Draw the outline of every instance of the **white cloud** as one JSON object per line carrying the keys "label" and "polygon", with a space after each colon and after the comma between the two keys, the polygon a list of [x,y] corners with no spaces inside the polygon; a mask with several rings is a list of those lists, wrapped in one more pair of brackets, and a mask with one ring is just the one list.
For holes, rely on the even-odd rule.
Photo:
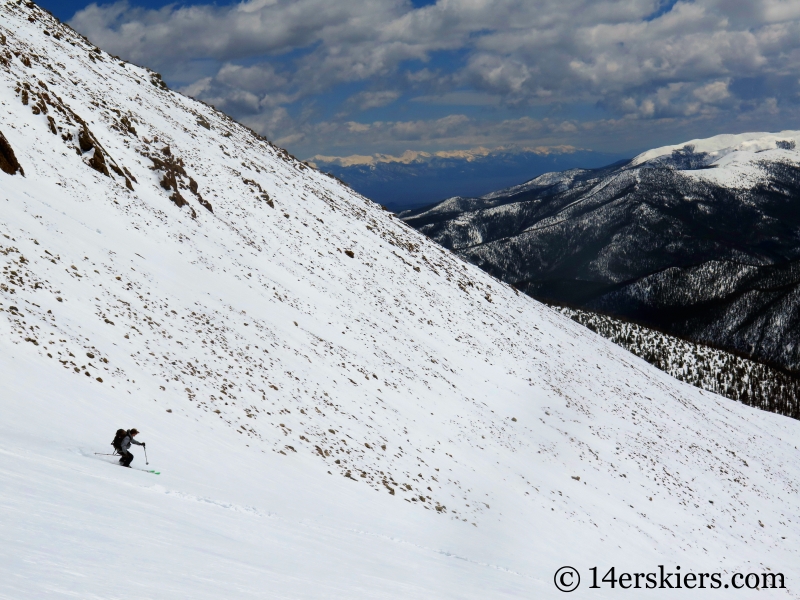
{"label": "white cloud", "polygon": [[392,103],[399,98],[400,92],[393,90],[387,90],[383,91],[366,91],[355,95],[348,100],[348,104],[355,105],[361,110],[366,110],[373,108],[382,107]]}
{"label": "white cloud", "polygon": [[[433,52],[450,49],[467,50],[469,57],[460,76],[478,87],[506,96],[534,100],[578,93],[599,96],[665,80],[690,81],[795,66],[785,60],[787,50],[800,47],[797,31],[800,11],[776,0],[749,1],[751,21],[737,28],[725,12],[729,10],[741,21],[742,9],[733,10],[734,3],[716,0],[677,3],[670,12],[650,22],[642,20],[658,6],[656,0],[569,0],[529,2],[514,0],[452,0],[416,10],[401,0],[367,0],[337,4],[325,0],[250,0],[230,7],[182,6],[147,11],[119,3],[101,6],[92,5],[77,13],[71,23],[108,49],[150,64],[211,57],[222,61],[267,54],[278,55],[307,47],[311,52],[296,61],[295,86],[317,91],[343,81],[359,81],[393,72],[401,62],[411,59],[427,60]],[[255,74],[256,81],[266,76],[281,79],[268,64],[246,69],[268,71]]]}
{"label": "white cloud", "polygon": [[[134,8],[124,2],[108,5],[91,5],[76,14],[70,24],[107,50],[139,63],[163,69],[189,93],[221,107],[265,133],[300,143],[332,138],[330,132],[416,142],[463,140],[472,146],[484,134],[473,131],[474,122],[463,115],[430,120],[412,118],[356,126],[353,112],[379,108],[404,110],[425,105],[498,109],[521,111],[536,107],[599,106],[613,116],[616,129],[642,120],[688,124],[693,118],[730,124],[748,118],[794,114],[787,99],[796,102],[800,72],[800,3],[783,0],[710,0],[678,1],[668,13],[651,20],[661,0],[444,0],[416,10],[408,0],[362,0],[347,2],[324,0],[247,0],[234,5],[173,5],[157,10]],[[560,134],[563,138],[600,127],[586,118],[546,124],[543,119],[532,129],[512,130],[496,120],[492,136],[502,145],[529,135],[528,143],[548,143],[549,136]],[[331,113],[319,109],[332,98],[327,94],[343,84],[357,87]],[[397,102],[405,94],[415,99],[412,105]],[[337,114],[335,119],[322,122],[323,114]]]}
{"label": "white cloud", "polygon": [[411,102],[418,102],[428,104],[455,106],[494,106],[500,104],[502,98],[498,95],[490,95],[482,92],[466,91],[455,91],[441,94],[420,96],[410,99]]}
{"label": "white cloud", "polygon": [[729,80],[723,81],[715,81],[698,88],[693,91],[693,94],[702,101],[710,104],[720,102],[729,98],[730,98],[730,93],[728,88],[729,84]]}
{"label": "white cloud", "polygon": [[271,90],[282,88],[287,82],[286,77],[277,73],[272,65],[266,63],[262,63],[249,67],[245,67],[230,63],[226,63],[217,73],[216,78],[220,83],[254,93],[265,93]]}

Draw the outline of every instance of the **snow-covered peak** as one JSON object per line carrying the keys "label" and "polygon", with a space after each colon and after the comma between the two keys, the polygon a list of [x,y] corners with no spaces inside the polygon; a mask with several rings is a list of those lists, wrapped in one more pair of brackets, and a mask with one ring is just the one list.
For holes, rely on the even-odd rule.
{"label": "snow-covered peak", "polygon": [[[564,564],[615,566],[651,571],[666,562],[711,570],[789,570],[798,560],[796,424],[684,385],[451,254],[364,198],[207,106],[165,89],[155,73],[110,57],[32,4],[0,3],[0,129],[25,174],[0,172],[0,465],[1,597],[36,598],[56,593],[78,597],[228,598],[277,597],[306,598],[448,598],[555,597],[551,575]],[[158,476],[103,463],[116,428],[137,426]],[[143,466],[144,453],[135,447],[135,466]]]}
{"label": "snow-covered peak", "polygon": [[670,156],[673,152],[692,147],[694,153],[707,153],[711,162],[719,159],[733,152],[739,151],[756,152],[778,148],[785,149],[794,149],[800,141],[800,131],[787,130],[776,133],[759,132],[736,134],[724,134],[702,139],[695,139],[684,143],[651,149],[636,156],[629,166],[634,167],[663,156]]}

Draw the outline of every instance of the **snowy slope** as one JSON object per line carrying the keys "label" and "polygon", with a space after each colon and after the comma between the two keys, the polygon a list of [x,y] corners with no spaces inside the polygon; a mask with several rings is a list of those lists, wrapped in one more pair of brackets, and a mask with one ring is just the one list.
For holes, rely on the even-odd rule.
{"label": "snowy slope", "polygon": [[800,420],[800,380],[785,372],[719,349],[695,343],[632,323],[597,313],[564,307],[557,307],[558,311],[626,349],[679,380],[739,402]]}
{"label": "snowy slope", "polygon": [[552,187],[523,186],[498,192],[490,198],[462,198],[398,216],[432,239],[495,276],[540,300],[606,313],[706,345],[711,345],[800,375],[800,151],[797,147],[799,132],[785,131],[772,134],[754,133],[697,140],[644,153],[631,162],[578,173],[573,170],[549,175]]}
{"label": "snowy slope", "polygon": [[738,134],[724,134],[702,139],[696,139],[680,144],[660,147],[646,151],[636,156],[631,162],[631,167],[637,166],[661,157],[668,156],[688,146],[693,146],[694,152],[708,154],[714,161],[722,158],[734,152],[756,152],[775,149],[777,142],[800,142],[800,131],[782,131],[777,133],[761,132],[754,132]]}
{"label": "snowy slope", "polygon": [[[0,505],[0,598],[558,598],[551,579],[557,567],[574,564],[587,578],[589,566],[653,572],[660,563],[707,572],[784,572],[788,588],[780,597],[800,597],[796,579],[800,533],[796,421],[754,410],[677,382],[586,329],[459,260],[337,181],[309,168],[208,107],[164,89],[154,74],[102,53],[35,7],[3,1],[0,6],[0,129],[25,174],[0,172]],[[119,468],[103,455],[116,427],[139,428],[157,475]],[[593,590],[592,597],[614,597],[616,590]],[[140,448],[133,466],[145,467]]]}

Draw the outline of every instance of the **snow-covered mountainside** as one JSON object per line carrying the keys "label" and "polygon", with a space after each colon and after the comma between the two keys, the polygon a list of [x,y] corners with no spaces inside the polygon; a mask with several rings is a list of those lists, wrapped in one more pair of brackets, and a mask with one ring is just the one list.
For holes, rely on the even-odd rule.
{"label": "snow-covered mountainside", "polygon": [[[476,198],[456,196],[420,209],[403,211],[397,214],[400,218],[407,219],[417,227],[457,217],[462,214],[507,205],[510,198],[517,198],[521,195],[534,195],[538,197],[545,197],[569,190],[588,181],[595,181],[607,173],[612,172],[631,161],[624,161],[603,169],[571,169],[566,171],[545,173],[524,183],[487,194]],[[460,240],[461,244],[481,243],[481,237],[475,237],[471,240]]]}
{"label": "snow-covered mountainside", "polygon": [[[661,147],[647,151],[638,155],[631,162],[629,166],[633,167],[650,162],[651,164],[658,159],[672,159],[675,155],[680,156],[687,146],[693,148],[693,154],[706,156],[706,164],[712,164],[724,157],[735,152],[757,153],[778,148],[793,150],[800,139],[800,131],[793,131],[789,130],[776,133],[758,132],[739,134],[724,134],[702,139],[696,139],[681,144]],[[749,157],[745,153],[745,162]]]}
{"label": "snow-covered mountainside", "polygon": [[[658,565],[720,575],[725,584],[735,572],[785,574],[784,597],[800,598],[796,567],[800,553],[798,421],[755,410],[676,381],[624,350],[454,256],[337,181],[301,163],[211,108],[165,89],[156,74],[108,56],[32,4],[0,1],[0,131],[3,135],[0,207],[0,598],[538,598],[561,597],[552,582],[556,568],[572,564],[588,579],[590,566],[658,573]],[[160,470],[160,475],[119,468],[107,455],[115,429],[134,426],[142,432],[133,467]],[[605,589],[592,597],[612,597],[618,591]]]}
{"label": "snow-covered mountainside", "polygon": [[[411,225],[472,263],[539,299],[613,315],[701,343],[715,346],[800,374],[800,149],[800,131],[716,137],[646,152],[626,164],[613,165],[605,170],[567,171],[478,199],[446,200],[436,206],[399,215]],[[544,179],[552,185],[535,185]]]}
{"label": "snow-covered mountainside", "polygon": [[751,406],[800,419],[800,380],[785,372],[725,351],[695,343],[662,333],[636,324],[593,312],[557,306],[558,311],[640,357],[679,380]]}

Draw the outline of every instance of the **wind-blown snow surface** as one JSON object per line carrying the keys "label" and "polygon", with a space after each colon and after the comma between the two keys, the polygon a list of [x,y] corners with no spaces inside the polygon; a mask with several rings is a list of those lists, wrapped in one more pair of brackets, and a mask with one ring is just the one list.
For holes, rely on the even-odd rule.
{"label": "wind-blown snow surface", "polygon": [[[784,572],[790,597],[798,597],[798,422],[758,411],[681,384],[591,332],[456,258],[335,181],[306,167],[206,106],[161,88],[151,73],[103,54],[37,9],[2,2],[0,24],[0,126],[26,175],[0,173],[0,408],[0,598],[559,598],[551,576],[562,565],[623,569],[648,572],[663,564],[707,572]],[[115,466],[103,455],[115,429],[136,426],[158,476]],[[605,589],[591,597],[613,597],[618,591]],[[145,467],[140,448],[133,466]]]}

